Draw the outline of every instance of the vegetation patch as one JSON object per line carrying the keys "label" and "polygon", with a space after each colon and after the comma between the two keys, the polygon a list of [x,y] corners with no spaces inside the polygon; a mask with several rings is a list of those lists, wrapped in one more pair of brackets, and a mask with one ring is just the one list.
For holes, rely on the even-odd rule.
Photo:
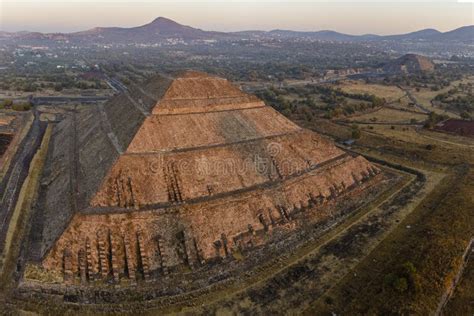
{"label": "vegetation patch", "polygon": [[341,90],[348,93],[357,94],[365,94],[374,95],[380,98],[385,98],[389,102],[393,102],[397,101],[405,96],[404,92],[396,86],[377,84],[365,83],[361,81],[346,81],[339,86]]}
{"label": "vegetation patch", "polygon": [[433,192],[428,195],[412,214],[366,258],[358,265],[354,272],[348,275],[335,287],[325,294],[325,298],[317,301],[310,311],[325,314],[333,313],[340,314],[415,314],[422,315],[431,314],[436,310],[442,296],[450,287],[461,262],[461,258],[474,230],[474,220],[472,212],[474,205],[474,199],[471,194],[474,189],[474,173],[471,167],[465,166],[457,168],[456,173],[452,174],[447,181],[443,181]]}
{"label": "vegetation patch", "polygon": [[427,117],[425,114],[416,113],[399,110],[388,108],[382,108],[376,112],[370,113],[365,113],[361,115],[356,116],[352,116],[349,120],[353,121],[378,124],[376,123],[404,123],[417,124],[421,123],[425,121]]}

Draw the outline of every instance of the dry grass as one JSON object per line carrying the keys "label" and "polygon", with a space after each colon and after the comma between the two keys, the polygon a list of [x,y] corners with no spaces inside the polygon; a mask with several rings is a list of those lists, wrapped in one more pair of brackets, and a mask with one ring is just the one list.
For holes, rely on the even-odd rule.
{"label": "dry grass", "polygon": [[[386,154],[390,154],[392,161],[394,158],[401,159],[400,164],[404,165],[408,163],[423,169],[438,170],[447,166],[468,163],[474,164],[474,148],[472,142],[458,136],[422,130],[418,131],[414,127],[398,126],[394,126],[393,130],[390,125],[359,125],[362,132],[360,139],[356,140],[355,147],[360,147],[372,156],[378,153]],[[332,121],[323,119],[317,119],[310,122],[297,122],[302,126],[333,138],[337,140],[345,140],[351,138],[351,126],[338,124]]]}
{"label": "dry grass", "polygon": [[406,93],[395,86],[388,86],[376,84],[367,84],[361,81],[346,81],[340,85],[335,86],[341,88],[344,92],[351,93],[363,94],[365,93],[374,95],[381,98],[385,98],[389,102],[393,102],[398,100],[404,97]]}
{"label": "dry grass", "polygon": [[393,126],[395,127],[384,125],[372,125],[371,132],[373,132],[392,139],[396,139],[422,145],[437,145],[446,147],[449,149],[453,147],[457,148],[462,147],[472,147],[473,150],[474,142],[472,139],[459,137],[455,135],[448,134],[421,129],[417,129],[416,127],[404,126]]}
{"label": "dry grass", "polygon": [[443,311],[444,315],[474,315],[474,256],[472,253],[466,266],[460,282],[457,286],[451,298],[448,302]]}
{"label": "dry grass", "polygon": [[457,86],[461,83],[465,84],[468,83],[474,83],[474,76],[470,76],[461,80],[453,81],[449,86],[439,90],[440,91],[433,91],[429,88],[421,88],[419,92],[414,89],[410,90],[411,94],[415,97],[417,101],[429,110],[439,114],[444,114],[454,118],[460,118],[456,113],[449,112],[443,109],[438,107],[434,107],[430,102],[439,94],[448,92],[451,89]]}
{"label": "dry grass", "polygon": [[24,274],[24,279],[27,280],[34,280],[47,283],[59,283],[63,282],[63,277],[59,272],[49,271],[44,270],[41,266],[36,265],[29,263],[26,266]]}
{"label": "dry grass", "polygon": [[364,122],[393,123],[410,123],[411,119],[415,119],[418,123],[424,121],[427,117],[427,115],[414,113],[405,111],[400,111],[393,109],[387,108],[383,108],[375,112],[360,115],[356,116],[353,116],[349,119],[352,121]]}
{"label": "dry grass", "polygon": [[[471,193],[474,189],[474,171],[464,168],[459,170],[448,179],[440,183],[405,221],[368,256],[349,274],[323,297],[317,301],[308,313],[326,315],[333,313],[358,315],[393,314],[407,314],[425,315],[432,314],[438,306],[440,298],[448,289],[460,264],[460,258],[474,230],[474,220],[472,210],[474,206],[474,198]],[[386,285],[385,278],[406,262],[411,262],[416,268],[416,285],[410,287],[405,291],[398,291]]]}
{"label": "dry grass", "polygon": [[416,90],[411,90],[411,94],[414,96],[418,103],[419,103],[424,106],[427,110],[440,114],[447,115],[454,118],[459,118],[459,115],[452,113],[438,107],[434,107],[431,103],[431,99],[432,100],[439,94],[447,91],[452,88],[451,87],[451,86],[438,91],[432,91],[429,89],[424,88],[420,89],[421,90],[417,92]]}
{"label": "dry grass", "polygon": [[40,121],[52,121],[56,120],[56,115],[51,113],[42,113],[40,116]]}

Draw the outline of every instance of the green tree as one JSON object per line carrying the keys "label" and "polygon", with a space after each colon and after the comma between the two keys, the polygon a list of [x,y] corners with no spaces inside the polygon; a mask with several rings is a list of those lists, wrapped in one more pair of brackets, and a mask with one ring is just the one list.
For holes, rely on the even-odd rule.
{"label": "green tree", "polygon": [[361,132],[358,126],[354,124],[353,126],[352,124],[352,130],[351,135],[353,139],[359,139],[361,136]]}
{"label": "green tree", "polygon": [[398,291],[401,292],[405,292],[408,288],[408,283],[406,278],[402,277],[401,278],[397,278],[393,283],[393,287]]}
{"label": "green tree", "polygon": [[460,113],[461,118],[465,120],[469,120],[471,118],[470,114],[466,111],[464,111]]}

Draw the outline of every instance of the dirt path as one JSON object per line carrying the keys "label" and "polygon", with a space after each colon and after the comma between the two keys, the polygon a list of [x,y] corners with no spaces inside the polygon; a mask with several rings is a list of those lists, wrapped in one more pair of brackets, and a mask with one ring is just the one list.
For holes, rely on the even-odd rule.
{"label": "dirt path", "polygon": [[427,114],[431,112],[430,111],[417,101],[417,100],[409,90],[410,89],[403,88],[402,86],[398,85],[396,86],[407,94],[406,95],[415,106],[416,107],[421,111]]}

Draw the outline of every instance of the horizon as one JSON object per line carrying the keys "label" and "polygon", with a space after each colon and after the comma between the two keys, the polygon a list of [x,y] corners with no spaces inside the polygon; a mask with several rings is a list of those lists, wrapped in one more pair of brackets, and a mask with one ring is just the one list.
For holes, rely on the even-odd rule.
{"label": "horizon", "polygon": [[[335,29],[325,29],[303,30],[293,29],[277,28],[265,30],[259,29],[245,29],[233,31],[225,31],[209,29],[201,29],[205,31],[225,32],[223,33],[262,31],[266,32],[277,31],[283,31],[306,32],[316,32],[333,31],[339,33],[348,35],[361,36],[367,35],[384,36],[407,34],[420,31],[429,30],[435,30],[442,33],[448,32],[465,27],[474,26],[474,24],[469,24],[457,27],[453,29],[449,29],[445,31],[441,31],[434,27],[429,27],[421,29],[417,29],[409,31],[402,33],[382,34],[373,32],[374,33],[367,33],[355,34],[343,32]],[[0,28],[0,31],[14,33],[29,32],[33,33],[56,34],[69,34],[82,31],[87,31],[96,28],[130,28],[144,26],[150,24],[158,19],[166,19],[182,25],[200,29],[200,28],[180,22],[168,17],[164,16],[158,16],[150,21],[140,24],[133,26],[119,26],[115,25],[101,26],[95,26],[85,29],[76,31],[66,32],[57,31],[49,32],[45,32],[32,30],[6,31]]]}
{"label": "horizon", "polygon": [[[268,31],[273,30],[314,31],[329,30],[352,35],[362,35],[367,34],[388,35],[409,33],[425,29],[435,29],[441,32],[445,32],[474,24],[472,12],[474,2],[436,1],[401,2],[385,1],[336,1],[332,2],[320,1],[289,2],[260,0],[255,2],[237,1],[217,1],[171,2],[164,0],[152,2],[106,1],[94,2],[93,8],[90,1],[77,2],[73,0],[41,2],[37,0],[21,1],[0,0],[0,31],[17,32],[23,31],[49,33],[69,33],[91,29],[95,27],[134,27],[149,23],[158,17],[164,17],[185,25],[209,31],[232,32],[255,30]],[[403,24],[400,23],[400,16],[403,16]],[[420,17],[420,11],[425,13]]]}

